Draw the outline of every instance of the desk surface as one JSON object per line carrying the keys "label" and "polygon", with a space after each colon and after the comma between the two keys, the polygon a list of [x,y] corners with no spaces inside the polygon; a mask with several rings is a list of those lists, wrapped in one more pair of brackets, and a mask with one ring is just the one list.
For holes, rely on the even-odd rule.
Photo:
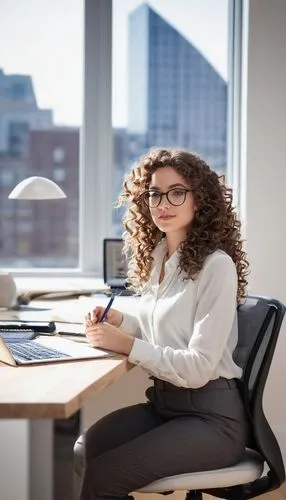
{"label": "desk surface", "polygon": [[0,418],[48,419],[67,418],[81,408],[87,399],[119,378],[133,367],[124,356],[116,356],[116,357],[84,361],[57,363],[33,366],[19,367],[8,367],[4,365],[0,365],[1,386],[0,391]]}
{"label": "desk surface", "polygon": [[[128,362],[125,356],[114,357],[83,361],[71,361],[60,363],[12,367],[0,363],[0,418],[47,419],[67,418],[81,408],[87,399],[91,397],[98,391],[111,384],[134,366]],[[38,311],[24,312],[9,311],[5,313],[0,313],[0,319],[39,320],[53,320],[53,310]],[[60,303],[60,310],[71,304],[78,318],[83,318],[85,307],[90,307],[90,301],[79,301],[80,308],[75,306],[75,301],[45,302],[33,301],[30,306],[41,307],[39,306],[54,307]],[[130,301],[121,301],[125,307],[130,307]],[[71,309],[68,307],[66,314],[70,314]],[[64,330],[64,324],[59,325]]]}

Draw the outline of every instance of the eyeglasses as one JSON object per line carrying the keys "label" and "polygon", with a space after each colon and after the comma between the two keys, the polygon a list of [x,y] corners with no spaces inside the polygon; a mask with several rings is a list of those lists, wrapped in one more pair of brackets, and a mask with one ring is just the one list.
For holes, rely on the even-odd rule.
{"label": "eyeglasses", "polygon": [[187,192],[191,192],[191,189],[173,188],[165,192],[160,192],[156,190],[151,190],[147,191],[142,194],[142,198],[145,204],[150,208],[155,208],[159,206],[162,200],[162,197],[165,195],[169,203],[174,206],[178,206],[182,205],[185,201]]}

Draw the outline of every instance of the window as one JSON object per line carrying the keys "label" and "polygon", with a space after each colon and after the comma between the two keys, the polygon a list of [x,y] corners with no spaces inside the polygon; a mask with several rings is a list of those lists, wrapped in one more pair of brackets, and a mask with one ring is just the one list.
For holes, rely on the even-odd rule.
{"label": "window", "polygon": [[[233,113],[239,110],[234,91],[239,95],[239,78],[233,82],[235,71],[239,77],[239,59],[236,64],[232,55],[240,44],[241,0],[150,0],[148,4],[139,0],[63,0],[48,2],[29,0],[25,2],[2,2],[0,8],[0,155],[1,164],[0,205],[1,227],[6,229],[0,238],[6,242],[1,251],[1,267],[56,268],[64,274],[74,273],[102,275],[102,238],[121,235],[121,212],[112,208],[112,203],[119,193],[125,173],[134,161],[151,146],[179,146],[199,151],[218,171],[226,171],[238,150],[233,148],[234,134],[239,135],[239,121],[236,115],[233,128]],[[64,184],[63,188],[67,195],[67,200],[22,203],[8,200],[10,177],[2,172],[12,172],[15,183],[31,175],[42,175]],[[21,235],[17,229],[22,219],[19,213],[26,208],[25,220],[32,224],[32,234]],[[10,122],[18,124],[13,133],[17,140],[8,141]],[[16,110],[13,116],[5,114],[8,101]],[[234,33],[233,28],[235,18],[239,22]],[[19,153],[12,154],[12,145]]]}
{"label": "window", "polygon": [[5,169],[5,164],[3,169],[1,165],[0,166],[0,185],[3,187],[7,187],[11,188],[13,185],[14,180],[14,176],[13,171],[12,171]]}
{"label": "window", "polygon": [[[113,186],[113,196],[116,197],[121,188],[125,172],[129,170],[133,162],[151,147],[181,147],[201,154],[219,172],[226,172],[228,155],[227,130],[228,100],[228,48],[229,44],[228,25],[228,0],[163,0],[155,0],[145,3],[140,0],[127,1],[113,0],[113,126],[114,156],[113,162],[116,182]],[[113,228],[114,234],[120,235],[122,231],[121,220],[122,214],[114,211],[113,218]]]}
{"label": "window", "polygon": [[65,150],[61,147],[56,147],[53,152],[53,159],[54,163],[62,163],[64,160],[66,156]]}
{"label": "window", "polygon": [[[28,268],[79,268],[79,139],[82,114],[84,0],[63,0],[47,2],[28,0],[24,2],[1,2],[0,11],[0,155],[1,162],[0,181],[0,209],[1,225],[5,234],[5,244],[1,251],[1,267],[14,268],[21,266]],[[68,197],[64,200],[25,202],[17,200],[9,200],[8,196],[17,182],[34,175],[43,176],[64,184],[63,189]],[[20,212],[26,210],[26,202],[30,206],[24,222]]]}
{"label": "window", "polygon": [[10,90],[11,97],[16,100],[17,99],[22,100],[25,98],[26,90],[26,86],[24,82],[20,82],[18,83],[16,82],[11,85]]}
{"label": "window", "polygon": [[[27,154],[28,150],[29,125],[27,122],[16,121],[15,117],[9,124],[8,127],[7,147],[10,156],[24,156]],[[17,100],[19,96],[13,100],[13,102]]]}
{"label": "window", "polygon": [[56,183],[60,182],[58,183],[65,181],[67,172],[67,167],[56,167],[58,168],[54,168],[53,173],[53,177]]}

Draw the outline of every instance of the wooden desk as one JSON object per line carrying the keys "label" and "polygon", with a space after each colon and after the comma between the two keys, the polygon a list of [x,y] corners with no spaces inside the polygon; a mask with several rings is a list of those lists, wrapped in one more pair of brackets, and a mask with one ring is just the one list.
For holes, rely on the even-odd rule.
{"label": "wooden desk", "polygon": [[123,356],[93,360],[46,364],[34,366],[18,367],[10,367],[0,364],[0,377],[1,381],[0,398],[0,417],[7,419],[50,419],[67,418],[73,414],[82,407],[86,400],[96,392],[111,384],[134,366],[127,362],[127,358]]}
{"label": "wooden desk", "polygon": [[1,380],[0,393],[0,432],[1,440],[0,463],[0,498],[4,500],[53,500],[53,419],[60,418],[67,418],[81,408],[87,399],[91,397],[97,392],[113,383],[132,368],[126,357],[118,357],[84,361],[48,364],[39,366],[15,367],[0,366],[0,376]]}
{"label": "wooden desk", "polygon": [[[81,414],[85,413],[85,403],[92,404],[93,398],[100,390],[113,384],[133,367],[123,355],[116,357],[92,360],[48,364],[20,367],[9,367],[0,363],[0,436],[1,440],[0,457],[0,498],[4,500],[53,500],[53,419],[67,418],[81,408]],[[40,302],[35,300],[31,305],[39,307],[39,311],[24,312],[10,311],[0,314],[0,319],[37,320],[42,320],[46,321],[54,319],[52,310],[40,310],[41,307],[56,307],[59,303],[61,311],[69,301]],[[130,303],[132,299],[132,311],[135,307],[134,299],[127,297],[117,299],[118,305],[121,310],[130,309]],[[84,317],[84,301],[82,313],[78,314],[79,318]]]}

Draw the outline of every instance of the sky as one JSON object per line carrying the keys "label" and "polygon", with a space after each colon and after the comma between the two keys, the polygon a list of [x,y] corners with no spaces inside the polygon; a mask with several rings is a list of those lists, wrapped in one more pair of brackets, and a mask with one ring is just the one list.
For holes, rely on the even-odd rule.
{"label": "sky", "polygon": [[[53,109],[55,124],[80,125],[82,121],[83,63],[83,0],[0,0],[0,68],[7,74],[16,73],[32,75],[38,105],[43,108]],[[209,61],[225,80],[227,77],[228,0],[149,0],[148,4],[193,44]],[[127,116],[127,99],[128,83],[127,79],[128,15],[132,10],[142,3],[142,0],[113,0],[113,53],[112,76],[113,80],[112,113],[113,127],[126,126]]]}

